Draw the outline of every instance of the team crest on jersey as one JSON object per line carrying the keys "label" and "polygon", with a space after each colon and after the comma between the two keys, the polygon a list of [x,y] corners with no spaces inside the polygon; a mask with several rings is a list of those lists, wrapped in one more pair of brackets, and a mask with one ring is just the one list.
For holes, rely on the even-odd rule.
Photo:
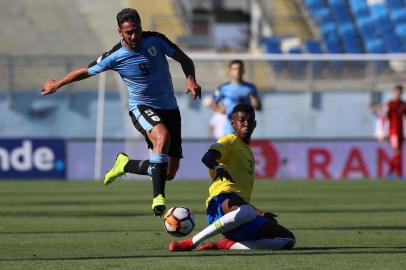
{"label": "team crest on jersey", "polygon": [[149,50],[147,50],[150,55],[152,56],[156,56],[157,55],[157,51],[155,47],[153,46],[149,48],[147,49]]}

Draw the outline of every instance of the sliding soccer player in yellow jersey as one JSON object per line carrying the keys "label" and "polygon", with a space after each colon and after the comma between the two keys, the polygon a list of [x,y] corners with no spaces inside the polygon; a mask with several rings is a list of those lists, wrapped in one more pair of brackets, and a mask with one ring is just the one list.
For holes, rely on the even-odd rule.
{"label": "sliding soccer player in yellow jersey", "polygon": [[254,108],[247,104],[239,104],[232,110],[232,124],[234,132],[223,137],[210,147],[207,153],[203,156],[202,161],[209,169],[212,179],[212,183],[209,189],[209,197],[206,202],[208,223],[211,224],[194,236],[180,241],[172,241],[169,245],[169,251],[190,251],[207,239],[222,232],[224,237],[216,242],[207,242],[200,246],[199,250],[212,249],[272,249],[276,250],[291,249],[295,243],[295,238],[292,232],[280,225],[275,219],[276,215],[264,212],[254,207],[250,202],[255,173],[255,161],[249,145],[252,133],[256,125]]}

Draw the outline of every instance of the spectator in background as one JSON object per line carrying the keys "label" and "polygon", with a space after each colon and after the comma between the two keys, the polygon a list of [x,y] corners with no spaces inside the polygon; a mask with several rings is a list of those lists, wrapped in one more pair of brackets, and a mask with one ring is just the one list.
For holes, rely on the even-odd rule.
{"label": "spectator in background", "polygon": [[396,85],[394,88],[394,98],[388,102],[384,104],[380,105],[373,105],[371,109],[375,112],[386,112],[386,116],[389,123],[389,134],[388,139],[390,147],[393,149],[393,155],[390,161],[390,168],[386,178],[389,180],[396,176],[396,177],[401,178],[403,177],[402,162],[402,150],[404,138],[403,131],[403,121],[406,114],[406,103],[402,99],[403,89],[403,85]]}
{"label": "spectator in background", "polygon": [[261,103],[257,91],[256,87],[254,84],[247,82],[243,80],[244,71],[244,64],[242,60],[234,60],[229,63],[229,73],[230,81],[219,86],[213,97],[213,101],[211,104],[211,108],[215,111],[226,115],[229,121],[225,122],[224,130],[224,134],[228,134],[234,132],[233,128],[231,124],[231,114],[235,106],[239,104],[249,104],[254,107],[255,110],[261,110]]}
{"label": "spectator in background", "polygon": [[[211,139],[217,139],[225,135],[224,132],[224,128],[227,120],[227,116],[225,114],[215,111],[210,119],[208,126],[208,138]],[[209,107],[210,107],[213,101],[212,97],[208,96],[203,99],[203,105]]]}

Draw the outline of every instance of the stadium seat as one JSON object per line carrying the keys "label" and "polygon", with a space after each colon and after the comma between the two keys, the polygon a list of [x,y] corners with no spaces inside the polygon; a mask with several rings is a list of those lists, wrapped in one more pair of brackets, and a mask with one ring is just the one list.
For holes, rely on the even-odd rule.
{"label": "stadium seat", "polygon": [[367,53],[385,53],[385,48],[382,39],[377,38],[373,38],[371,39],[366,39],[365,44],[365,48]]}
{"label": "stadium seat", "polygon": [[337,27],[337,24],[333,22],[329,22],[322,24],[322,25],[320,29],[320,31],[323,36],[326,35],[327,35],[332,32],[335,32]]}
{"label": "stadium seat", "polygon": [[[289,64],[292,69],[296,72],[303,70],[305,66],[305,62],[303,61],[290,61]],[[288,53],[291,54],[300,54],[302,53],[302,49],[299,47],[296,47],[289,49]]]}
{"label": "stadium seat", "polygon": [[[308,40],[306,41],[305,41],[304,45],[307,53],[314,54],[321,54],[323,53],[320,41],[316,40]],[[313,69],[317,71],[320,71],[323,67],[323,62],[321,61],[314,61],[313,64]]]}
{"label": "stadium seat", "polygon": [[324,1],[322,0],[304,0],[305,5],[310,9],[308,10],[314,10],[320,8],[322,8],[324,5]]}
{"label": "stadium seat", "polygon": [[405,8],[405,4],[404,0],[386,0],[386,4],[389,8],[394,10],[398,9]]}
{"label": "stadium seat", "polygon": [[369,9],[372,17],[377,18],[383,16],[387,16],[388,14],[388,10],[385,4],[372,4],[374,5],[369,5]]}
{"label": "stadium seat", "polygon": [[346,38],[350,38],[358,35],[357,34],[357,33],[353,23],[347,22],[348,23],[343,23],[338,26],[338,33],[339,33],[341,37]]}
{"label": "stadium seat", "polygon": [[[344,53],[344,52],[341,45],[339,40],[336,36],[334,39],[332,35],[327,41],[326,39],[325,46],[328,53],[335,54]],[[337,71],[342,69],[344,67],[343,62],[339,61],[329,61],[329,64],[332,69]]]}
{"label": "stadium seat", "polygon": [[369,10],[365,0],[349,0],[349,5],[353,15],[356,17],[364,16],[368,16],[369,14]]}
{"label": "stadium seat", "polygon": [[335,20],[339,23],[352,22],[353,18],[350,12],[347,7],[343,6],[332,6],[331,9],[332,16],[333,16]]}
{"label": "stadium seat", "polygon": [[357,20],[356,25],[357,23],[358,30],[362,38],[364,39],[377,37],[378,35],[375,30],[374,23],[374,21],[368,16],[360,16],[362,17],[358,17]]}
{"label": "stadium seat", "polygon": [[330,13],[330,9],[325,7],[318,9],[313,11],[312,14],[315,20],[318,24],[329,23],[327,22],[332,22],[331,14]]}
{"label": "stadium seat", "polygon": [[405,23],[406,21],[406,8],[401,8],[403,9],[394,9],[390,14],[390,19],[391,19],[393,23],[397,24],[401,23]]}
{"label": "stadium seat", "polygon": [[383,39],[385,43],[386,48],[388,53],[401,53],[405,52],[405,50],[401,40],[397,35],[392,32],[389,32],[383,36]]}
{"label": "stadium seat", "polygon": [[398,24],[395,29],[395,33],[401,38],[403,43],[405,44],[406,42],[406,23],[401,23],[403,24]]}
{"label": "stadium seat", "polygon": [[[265,38],[263,42],[265,47],[266,52],[272,54],[282,54],[281,47],[280,49],[281,43],[281,42],[280,38],[274,37],[272,38]],[[284,67],[283,62],[279,61],[272,61],[271,64],[273,68],[277,71],[281,71]]]}

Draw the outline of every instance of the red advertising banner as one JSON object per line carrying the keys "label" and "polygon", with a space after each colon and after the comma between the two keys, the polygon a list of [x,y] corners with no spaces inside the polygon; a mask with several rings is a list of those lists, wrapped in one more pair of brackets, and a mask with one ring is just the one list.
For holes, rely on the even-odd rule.
{"label": "red advertising banner", "polygon": [[370,141],[318,142],[277,142],[273,143],[269,141],[257,141],[252,143],[252,147],[256,160],[257,178],[305,179],[353,179],[376,178],[384,178],[388,172],[390,159],[392,154],[392,151],[387,144]]}
{"label": "red advertising banner", "polygon": [[[254,141],[250,144],[256,160],[256,179],[357,179],[384,178],[388,172],[392,151],[386,143],[380,143],[372,141],[319,141],[315,142],[303,141],[274,142],[267,140]],[[72,179],[92,179],[94,171],[94,142],[67,142],[67,178]],[[208,169],[201,163],[201,158],[213,141],[186,142],[182,143],[184,157],[181,161],[180,167],[176,179],[196,180],[209,178]],[[104,171],[111,166],[117,153],[124,152],[137,159],[148,159],[148,152],[144,142],[104,142],[102,161],[102,170]],[[128,174],[127,178],[145,179],[145,176],[137,176]]]}

